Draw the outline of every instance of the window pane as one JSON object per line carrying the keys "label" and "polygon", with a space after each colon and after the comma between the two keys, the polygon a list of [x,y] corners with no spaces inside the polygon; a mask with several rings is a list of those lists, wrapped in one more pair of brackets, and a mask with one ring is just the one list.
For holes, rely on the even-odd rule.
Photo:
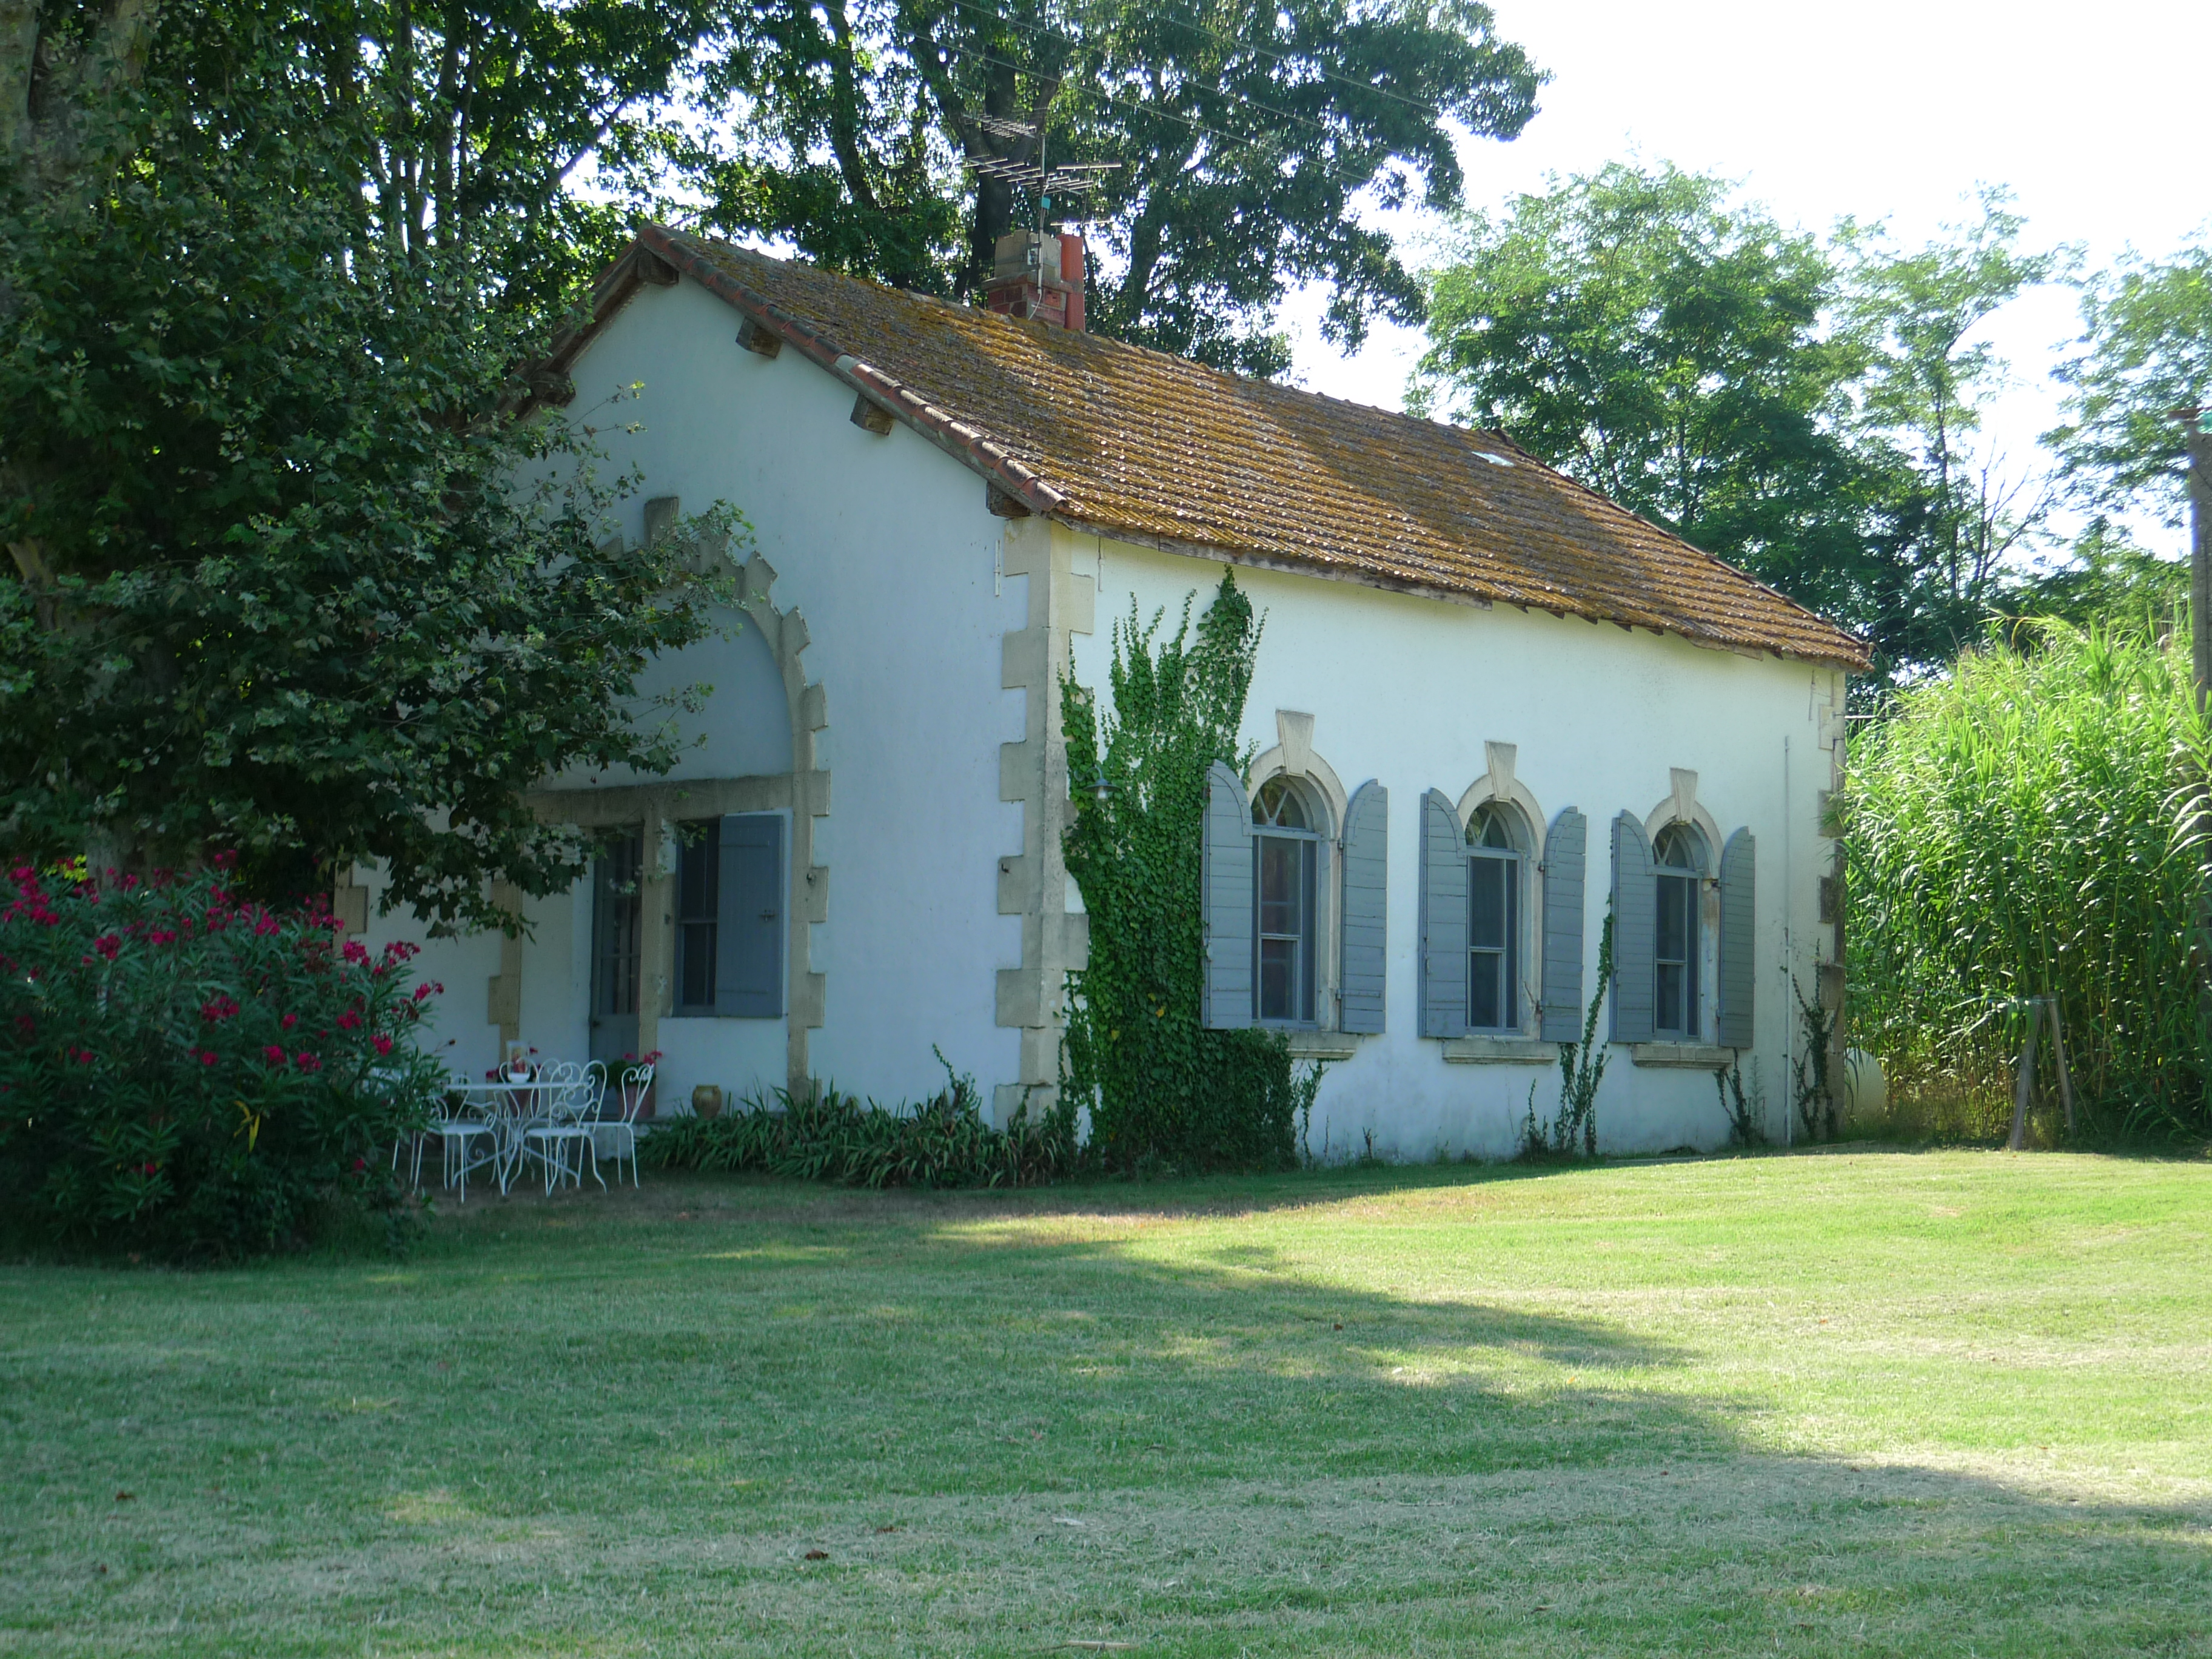
{"label": "window pane", "polygon": [[1480,950],[1470,955],[1470,1024],[1477,1028],[1495,1029],[1506,1024],[1500,1006],[1500,991],[1503,981],[1503,961],[1499,953]]}
{"label": "window pane", "polygon": [[1661,963],[1657,969],[1657,1006],[1656,1022],[1658,1030],[1680,1032],[1684,1029],[1682,1012],[1684,981],[1684,968],[1680,963]]}
{"label": "window pane", "polygon": [[1309,841],[1299,843],[1301,862],[1300,903],[1297,928],[1301,937],[1298,961],[1297,1018],[1309,1023],[1315,1019],[1315,969],[1316,930],[1313,924],[1318,853],[1317,843]]}
{"label": "window pane", "polygon": [[1262,836],[1260,840],[1260,930],[1262,934],[1288,935],[1296,932],[1297,842],[1283,838]]}
{"label": "window pane", "polygon": [[1662,961],[1682,962],[1687,955],[1686,918],[1684,894],[1689,884],[1677,878],[1662,877],[1658,879],[1656,957]]}
{"label": "window pane", "polygon": [[1476,947],[1502,951],[1506,942],[1508,879],[1510,870],[1510,860],[1489,857],[1478,857],[1469,860],[1470,916],[1470,943]]}
{"label": "window pane", "polygon": [[1291,1017],[1295,939],[1279,938],[1262,939],[1260,947],[1260,1018],[1287,1021]]}

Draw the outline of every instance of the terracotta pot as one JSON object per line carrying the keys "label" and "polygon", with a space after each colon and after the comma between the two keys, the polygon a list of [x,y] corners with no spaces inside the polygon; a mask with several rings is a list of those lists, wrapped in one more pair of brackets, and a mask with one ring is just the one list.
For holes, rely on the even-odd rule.
{"label": "terracotta pot", "polygon": [[696,1086],[692,1093],[693,1113],[703,1119],[712,1120],[719,1115],[723,1107],[723,1095],[720,1086],[702,1084]]}
{"label": "terracotta pot", "polygon": [[648,1080],[641,1091],[635,1083],[626,1083],[622,1085],[622,1105],[626,1115],[633,1100],[639,1102],[635,1116],[640,1121],[650,1120],[655,1115],[655,1082]]}

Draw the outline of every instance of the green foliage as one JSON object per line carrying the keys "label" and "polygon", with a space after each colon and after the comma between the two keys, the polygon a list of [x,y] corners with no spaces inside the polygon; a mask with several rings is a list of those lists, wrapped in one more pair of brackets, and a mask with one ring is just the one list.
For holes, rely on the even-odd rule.
{"label": "green foliage", "polygon": [[1808,1141],[1835,1139],[1839,1128],[1838,1108],[1831,1076],[1831,1052],[1837,1017],[1834,1012],[1806,997],[1793,974],[1790,980],[1800,1024],[1797,1052],[1793,1059],[1792,1091],[1796,1107]]}
{"label": "green foliage", "polygon": [[1765,1146],[1768,1140],[1763,1097],[1755,1087],[1747,1099],[1741,1071],[1741,1056],[1736,1056],[1727,1066],[1716,1068],[1713,1073],[1719,1102],[1729,1124],[1729,1145],[1747,1150]]}
{"label": "green foliage", "polygon": [[2044,504],[1999,477],[1996,458],[1971,447],[1979,406],[2004,372],[1972,331],[1993,308],[2059,268],[2059,257],[2020,252],[2021,220],[1987,192],[1978,219],[1923,249],[1898,252],[1874,234],[1845,224],[1831,241],[1784,228],[1719,178],[1618,164],[1516,199],[1504,213],[1465,215],[1443,268],[1431,273],[1431,343],[1415,391],[1465,421],[1504,430],[1546,461],[1869,637],[1882,672],[1939,663],[1978,629],[2007,554],[2040,518]]}
{"label": "green foliage", "polygon": [[1538,1121],[1534,1108],[1535,1084],[1532,1082],[1522,1132],[1523,1158],[1596,1156],[1595,1101],[1609,1057],[1609,1047],[1596,1041],[1598,1018],[1613,976],[1614,921],[1609,900],[1601,930],[1597,967],[1597,987],[1588,1006],[1580,1042],[1559,1044],[1560,1097],[1557,1113],[1548,1128]]}
{"label": "green foliage", "polygon": [[[2200,915],[2204,884],[2194,807],[2212,752],[2194,702],[2185,626],[2163,641],[2148,628],[2045,623],[2020,628],[1962,659],[1952,676],[1899,694],[1894,713],[1857,741],[1845,802],[1852,957],[1852,1042],[1881,1058],[1893,1100],[1964,1095],[1981,1102],[1990,1133],[2002,1128],[2019,1038],[2008,1011],[2032,995],[2058,999],[2076,1088],[2093,1132],[2166,1138],[2208,1133]],[[2033,649],[2007,648],[2026,635]]]}
{"label": "green foliage", "polygon": [[177,1260],[234,1260],[292,1245],[344,1212],[378,1212],[396,1223],[406,1212],[390,1166],[392,1144],[420,1124],[443,1072],[413,1041],[433,985],[409,986],[410,946],[394,943],[374,958],[357,943],[337,947],[327,915],[274,913],[238,900],[220,867],[146,882],[47,881],[26,865],[11,872],[15,898],[0,918],[0,1210],[36,1238],[79,1248],[141,1251]]}
{"label": "green foliage", "polygon": [[2153,509],[2168,524],[2179,524],[2186,503],[2185,427],[2168,415],[2176,409],[2212,404],[2212,248],[2197,246],[2161,263],[2130,256],[2114,270],[2099,275],[2083,285],[2081,351],[2059,369],[2059,379],[2070,386],[2067,422],[2045,438],[2059,453],[2065,475],[2083,504],[2118,513]]}
{"label": "green foliage", "polygon": [[945,1090],[916,1106],[889,1109],[829,1088],[810,1096],[779,1089],[768,1097],[752,1097],[718,1118],[680,1117],[658,1123],[640,1143],[640,1160],[657,1167],[766,1174],[787,1178],[871,1188],[1017,1187],[1048,1182],[1073,1172],[1079,1159],[1073,1109],[1063,1105],[1032,1120],[1026,1102],[1003,1131],[981,1121],[974,1079],[951,1073]]}
{"label": "green foliage", "polygon": [[627,550],[605,532],[616,490],[593,479],[587,430],[518,414],[519,325],[483,301],[495,279],[472,246],[394,250],[347,179],[356,130],[293,90],[289,62],[240,55],[220,95],[158,65],[132,155],[100,191],[19,200],[0,229],[0,520],[15,564],[0,580],[0,843],[43,859],[100,847],[104,863],[190,862],[210,848],[237,848],[246,889],[286,899],[327,882],[318,872],[354,858],[386,860],[395,880],[387,896],[442,927],[497,925],[488,882],[503,878],[535,895],[566,889],[582,872],[586,848],[572,830],[538,821],[522,790],[571,766],[665,770],[677,752],[669,732],[632,710],[634,677],[650,655],[702,636],[716,589],[686,574],[677,541]]}
{"label": "green foliage", "polygon": [[[1113,629],[1109,708],[1101,709],[1092,690],[1062,681],[1062,720],[1077,809],[1064,851],[1090,918],[1089,966],[1070,975],[1063,1097],[1089,1109],[1091,1151],[1110,1169],[1268,1169],[1291,1164],[1301,1109],[1310,1111],[1316,1073],[1295,1072],[1283,1034],[1262,1030],[1208,1030],[1200,1024],[1204,965],[1200,884],[1207,769],[1218,760],[1241,770],[1251,757],[1238,748],[1242,718],[1261,629],[1249,603],[1228,572],[1194,631],[1188,599],[1176,635],[1163,640],[1161,614],[1145,623],[1135,609]],[[1102,776],[1110,788],[1101,804],[1091,784]]]}
{"label": "green foliage", "polygon": [[1358,223],[1357,199],[1455,204],[1463,180],[1455,147],[1462,133],[1510,138],[1531,118],[1540,78],[1519,48],[1497,39],[1490,9],[1472,0],[1213,4],[1202,13],[1111,0],[1048,6],[1037,0],[826,0],[822,6],[747,11],[707,83],[736,96],[754,120],[743,151],[708,164],[708,222],[742,233],[786,237],[823,263],[909,287],[974,296],[988,277],[994,240],[1034,210],[1003,182],[963,172],[962,161],[1034,158],[1032,141],[991,131],[979,118],[1045,116],[1049,160],[1117,162],[1082,206],[1111,258],[1093,272],[1092,323],[1097,331],[1247,373],[1279,374],[1289,358],[1271,313],[1291,283],[1320,282],[1331,291],[1327,331],[1356,343],[1372,315],[1418,321],[1422,296],[1386,236]]}

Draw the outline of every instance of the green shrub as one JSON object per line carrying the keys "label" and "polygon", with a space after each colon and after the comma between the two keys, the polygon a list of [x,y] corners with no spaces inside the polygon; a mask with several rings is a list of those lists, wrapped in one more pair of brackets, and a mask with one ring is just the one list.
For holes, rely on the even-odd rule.
{"label": "green shrub", "polygon": [[[1135,609],[1113,629],[1109,709],[1101,711],[1093,690],[1064,680],[1062,717],[1077,810],[1064,849],[1089,915],[1089,964],[1068,976],[1068,1020],[1062,1096],[1089,1110],[1091,1153],[1109,1169],[1279,1169],[1296,1162],[1298,1126],[1312,1104],[1319,1069],[1295,1067],[1281,1032],[1206,1030],[1200,1021],[1204,949],[1200,886],[1207,769],[1218,759],[1241,771],[1250,762],[1238,738],[1261,630],[1249,603],[1227,573],[1193,634],[1188,600],[1176,635],[1160,641],[1161,616],[1145,625]],[[1110,787],[1103,803],[1090,786],[1102,776]]]}
{"label": "green shrub", "polygon": [[2087,1132],[2167,1137],[2208,1133],[2200,914],[2205,887],[2192,823],[2211,751],[2194,705],[2185,625],[2162,641],[2148,627],[2079,629],[2048,621],[1965,655],[1945,678],[1900,693],[1894,711],[1856,743],[1844,805],[1849,901],[1851,1042],[1880,1056],[1901,1112],[1936,1101],[1954,1126],[1992,1134],[2002,1132],[2021,1036],[2022,998],[2056,996]]}
{"label": "green shrub", "polygon": [[348,1207],[379,1212],[393,1223],[404,1212],[389,1158],[394,1140],[419,1124],[441,1073],[412,1041],[434,985],[409,985],[410,945],[392,944],[374,957],[356,942],[339,946],[326,914],[276,914],[234,898],[222,867],[100,887],[20,867],[10,872],[16,896],[0,917],[0,1208],[32,1238],[75,1248],[142,1252],[174,1260],[233,1260],[301,1243]]}
{"label": "green shrub", "polygon": [[662,1167],[759,1174],[870,1188],[1012,1187],[1045,1182],[1071,1172],[1078,1162],[1072,1109],[1065,1105],[1033,1121],[1024,1106],[1004,1131],[982,1121],[973,1079],[952,1075],[948,1065],[948,1085],[941,1093],[911,1109],[887,1109],[829,1088],[810,1097],[778,1090],[767,1097],[751,1097],[718,1118],[680,1117],[657,1124],[640,1145],[641,1162]]}

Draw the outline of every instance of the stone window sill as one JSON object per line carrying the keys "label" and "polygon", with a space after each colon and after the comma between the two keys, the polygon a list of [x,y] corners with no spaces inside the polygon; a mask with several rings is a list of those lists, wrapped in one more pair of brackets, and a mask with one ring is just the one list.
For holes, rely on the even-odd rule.
{"label": "stone window sill", "polygon": [[1712,1045],[1672,1042],[1651,1042],[1630,1045],[1632,1062],[1638,1066],[1697,1069],[1710,1071],[1729,1066],[1736,1057],[1736,1050]]}
{"label": "stone window sill", "polygon": [[1310,1030],[1291,1030],[1286,1033],[1291,1054],[1296,1060],[1347,1060],[1356,1054],[1358,1039],[1358,1034]]}
{"label": "stone window sill", "polygon": [[1521,1037],[1476,1036],[1443,1040],[1443,1057],[1449,1062],[1469,1064],[1534,1064],[1549,1066],[1558,1063],[1559,1045]]}

